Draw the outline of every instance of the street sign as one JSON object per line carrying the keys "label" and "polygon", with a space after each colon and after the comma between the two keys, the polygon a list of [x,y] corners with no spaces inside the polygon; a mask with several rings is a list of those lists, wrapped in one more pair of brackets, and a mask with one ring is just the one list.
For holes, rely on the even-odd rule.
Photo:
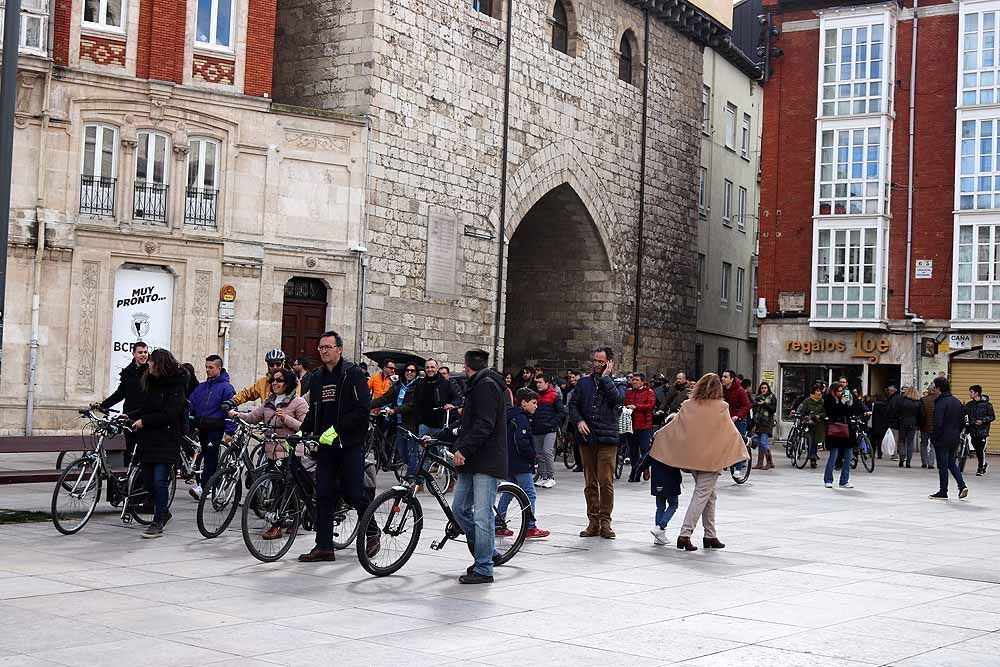
{"label": "street sign", "polygon": [[225,302],[234,302],[236,299],[236,291],[234,286],[227,284],[220,289],[220,301]]}
{"label": "street sign", "polygon": [[985,334],[983,340],[983,345],[982,349],[985,351],[1000,351],[1000,334]]}
{"label": "street sign", "polygon": [[219,301],[219,320],[222,322],[232,322],[235,318],[235,303],[231,301]]}
{"label": "street sign", "polygon": [[969,334],[949,334],[949,348],[952,350],[969,350],[972,346],[972,336]]}
{"label": "street sign", "polygon": [[933,279],[933,260],[918,259],[916,260],[915,275],[915,279]]}

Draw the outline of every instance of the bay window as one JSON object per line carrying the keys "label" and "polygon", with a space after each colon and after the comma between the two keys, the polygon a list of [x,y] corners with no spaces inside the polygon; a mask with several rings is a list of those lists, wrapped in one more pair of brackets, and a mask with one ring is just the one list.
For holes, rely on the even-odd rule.
{"label": "bay window", "polygon": [[859,25],[856,19],[845,25],[836,26],[833,20],[822,32],[821,58],[821,85],[820,116],[837,116],[884,113],[888,110],[887,95],[891,86],[891,79],[887,79],[886,64],[889,54],[886,47],[886,32],[885,17],[868,17]]}
{"label": "bay window", "polygon": [[814,231],[813,321],[863,320],[873,322],[881,318],[882,281],[885,247],[884,233],[878,223],[847,225],[841,223],[827,224],[820,223]]}
{"label": "bay window", "polygon": [[998,143],[1000,139],[1000,113],[993,112],[990,117],[982,118],[963,119],[960,124],[958,210],[975,210],[1000,208],[1000,155]]}
{"label": "bay window", "polygon": [[234,0],[198,0],[196,38],[199,44],[229,49],[233,48],[231,38]]}
{"label": "bay window", "polygon": [[983,321],[1000,322],[1000,221],[971,223],[960,222],[957,227],[955,299],[953,318],[960,321]]}
{"label": "bay window", "polygon": [[994,104],[1000,103],[1000,71],[997,58],[997,24],[1000,7],[984,11],[975,11],[964,13],[962,17],[961,29],[960,64],[962,73],[961,78],[961,105]]}
{"label": "bay window", "polygon": [[880,125],[864,127],[837,127],[822,125],[819,134],[818,193],[816,209],[818,215],[887,215],[885,203],[887,189],[884,183],[886,176],[883,131]]}

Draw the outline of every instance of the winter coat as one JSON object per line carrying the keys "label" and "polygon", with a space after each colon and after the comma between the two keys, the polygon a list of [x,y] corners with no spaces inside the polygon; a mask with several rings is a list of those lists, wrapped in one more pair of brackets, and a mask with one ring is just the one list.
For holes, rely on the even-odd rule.
{"label": "winter coat", "polygon": [[391,378],[387,377],[381,372],[379,372],[371,377],[368,381],[367,384],[372,396],[372,400],[377,400],[389,390],[393,384]]}
{"label": "winter coat", "polygon": [[[272,393],[263,404],[244,416],[245,421],[255,424],[263,422],[267,426],[273,427],[276,435],[284,437],[294,434],[300,430],[302,423],[308,412],[310,406],[306,400],[298,396],[293,396],[289,399],[288,395],[276,396]],[[284,408],[285,414],[282,420],[276,417],[276,409],[280,407]]]}
{"label": "winter coat", "polygon": [[921,421],[920,430],[924,433],[932,433],[934,426],[934,405],[935,397],[931,395],[925,395],[920,400],[922,408],[921,415]]}
{"label": "winter coat", "polygon": [[647,452],[640,461],[636,470],[630,478],[638,479],[646,469],[650,469],[650,487],[651,495],[658,497],[675,497],[681,495],[682,478],[680,469],[664,464],[652,457],[651,453]]}
{"label": "winter coat", "polygon": [[422,378],[409,390],[414,392],[415,407],[419,415],[419,424],[425,425],[431,428],[443,428],[445,415],[443,410],[436,409],[448,404],[455,405],[458,399],[457,393],[453,385],[437,374],[432,378]]}
{"label": "winter coat", "polygon": [[886,401],[876,401],[873,405],[872,409],[871,426],[874,437],[880,441],[885,432],[890,429],[888,410],[888,405]]}
{"label": "winter coat", "polygon": [[775,415],[777,411],[777,401],[776,396],[769,391],[767,395],[759,394],[754,397],[753,406],[753,422],[756,433],[761,434],[767,434],[770,438],[773,434],[775,422]]}
{"label": "winter coat", "polygon": [[855,442],[850,435],[850,427],[848,431],[849,435],[843,438],[831,436],[828,431],[829,423],[837,423],[849,425],[849,418],[859,412],[854,405],[845,404],[829,394],[824,394],[823,402],[826,419],[826,423],[823,427],[825,432],[825,443],[827,448],[853,448]]}
{"label": "winter coat", "polygon": [[[230,401],[231,407],[237,407],[245,403],[257,400],[262,401],[271,394],[271,389],[270,385],[271,375],[268,373],[259,378],[251,385],[243,389],[234,395]],[[301,382],[296,390],[296,395],[301,397],[302,389]]]}
{"label": "winter coat", "polygon": [[[401,425],[407,430],[414,434],[418,433],[420,421],[415,402],[415,393],[412,389],[418,380],[414,379],[407,385],[401,380],[395,382],[387,392],[377,399],[372,401],[372,408],[377,409],[385,407],[389,407],[396,410],[396,423]],[[400,392],[403,392],[403,400],[400,404],[399,397]]]}
{"label": "winter coat", "polygon": [[566,412],[566,408],[555,390],[550,386],[545,392],[538,392],[538,408],[530,419],[532,426],[532,433],[539,435],[555,432],[561,427]]}
{"label": "winter coat", "polygon": [[536,460],[536,454],[532,434],[530,418],[521,408],[516,406],[508,409],[507,414],[507,442],[508,464],[508,476],[512,481],[516,475],[533,472],[533,467]]}
{"label": "winter coat", "polygon": [[934,408],[934,429],[931,437],[935,447],[948,448],[956,448],[960,445],[961,432],[964,425],[964,405],[949,392],[939,394],[935,401]]}
{"label": "winter coat", "polygon": [[502,376],[497,371],[487,368],[479,371],[469,379],[459,435],[456,448],[465,458],[465,464],[457,469],[459,473],[485,474],[502,480],[508,478],[507,427],[508,394]]}
{"label": "winter coat", "polygon": [[[995,421],[995,415],[993,407],[985,397],[977,401],[970,400],[965,407],[965,414],[968,418],[968,430],[971,436],[978,439],[984,439],[989,436],[991,422]],[[982,426],[976,426],[975,422],[979,420],[983,422]]]}
{"label": "winter coat", "polygon": [[[347,447],[362,446],[368,433],[371,402],[370,393],[367,386],[367,378],[361,368],[342,358],[331,372],[323,365],[316,371],[309,399],[309,410],[301,425],[302,433],[319,436],[332,426],[336,429],[339,437],[333,446]],[[335,397],[336,411],[327,405],[334,399],[323,400],[325,395]],[[320,447],[321,457],[327,448]]]}
{"label": "winter coat", "polygon": [[886,400],[886,417],[889,429],[897,430],[900,428],[899,421],[899,402],[902,396],[898,391]]}
{"label": "winter coat", "polygon": [[133,362],[121,370],[119,377],[119,384],[115,391],[100,404],[105,411],[123,400],[122,412],[128,413],[139,408],[143,405],[145,392],[140,379],[148,367],[148,363],[138,366]]}
{"label": "winter coat", "polygon": [[628,389],[624,401],[625,405],[635,405],[636,407],[632,414],[632,423],[633,431],[648,430],[652,428],[653,411],[656,404],[656,399],[655,394],[648,384],[643,384],[639,390]]}
{"label": "winter coat", "polygon": [[182,371],[171,377],[155,377],[147,373],[142,404],[128,413],[129,419],[142,421],[143,426],[134,433],[139,446],[140,458],[141,463],[162,463],[176,466],[178,462],[182,435],[184,430],[188,404],[186,393],[188,374]]}
{"label": "winter coat", "polygon": [[728,405],[722,400],[689,400],[683,403],[676,417],[655,434],[650,452],[656,460],[679,469],[706,472],[718,472],[749,458],[744,439],[736,428],[729,413]]}
{"label": "winter coat", "polygon": [[916,431],[919,427],[921,423],[921,415],[922,407],[920,401],[901,396],[897,403],[897,415],[900,430]]}
{"label": "winter coat", "polygon": [[623,403],[622,397],[617,390],[612,378],[591,373],[580,379],[573,393],[569,410],[571,424],[574,429],[580,421],[585,421],[591,432],[589,436],[581,436],[580,440],[582,444],[619,444],[619,433],[618,416]]}
{"label": "winter coat", "polygon": [[746,391],[738,384],[734,381],[728,389],[724,389],[724,399],[729,407],[729,412],[731,417],[735,417],[739,420],[744,420],[748,418],[750,410],[750,403]]}
{"label": "winter coat", "polygon": [[208,379],[198,385],[189,397],[191,410],[191,416],[195,418],[195,425],[204,433],[220,433],[224,430],[231,433],[236,429],[235,424],[225,422],[228,411],[223,408],[235,394],[235,390],[230,382],[230,376],[224,369],[218,377]]}
{"label": "winter coat", "polygon": [[824,443],[826,436],[825,421],[827,417],[825,404],[823,398],[814,399],[810,394],[800,405],[797,411],[799,415],[814,417],[813,434],[814,443]]}

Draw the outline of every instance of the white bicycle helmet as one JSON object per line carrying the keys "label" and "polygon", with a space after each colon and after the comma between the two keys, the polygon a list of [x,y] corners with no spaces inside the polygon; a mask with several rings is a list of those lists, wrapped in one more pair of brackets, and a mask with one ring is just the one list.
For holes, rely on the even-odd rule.
{"label": "white bicycle helmet", "polygon": [[273,349],[265,355],[265,363],[280,362],[284,362],[286,358],[285,354],[282,350],[278,349]]}

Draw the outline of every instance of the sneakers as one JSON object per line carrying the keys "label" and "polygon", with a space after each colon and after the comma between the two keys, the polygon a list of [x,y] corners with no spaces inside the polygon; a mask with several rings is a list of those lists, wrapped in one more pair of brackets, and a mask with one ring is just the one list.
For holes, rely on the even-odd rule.
{"label": "sneakers", "polygon": [[[540,529],[536,526],[528,530],[526,534],[526,539],[541,539],[546,538],[550,536],[550,531]],[[510,532],[509,530],[506,532]]]}
{"label": "sneakers", "polygon": [[659,545],[665,545],[669,544],[665,529],[657,526],[650,530],[654,540],[654,544]]}
{"label": "sneakers", "polygon": [[464,584],[478,584],[493,583],[494,580],[493,576],[488,576],[479,574],[474,571],[459,577],[459,583]]}
{"label": "sneakers", "polygon": [[189,495],[196,500],[200,500],[203,491],[201,485],[194,485],[189,488]]}
{"label": "sneakers", "polygon": [[849,482],[847,482],[847,483],[839,485],[839,488],[846,489],[851,489],[855,487]]}
{"label": "sneakers", "polygon": [[146,530],[142,533],[141,537],[145,539],[153,539],[162,537],[163,533],[163,525],[157,522],[154,522],[148,526]]}
{"label": "sneakers", "polygon": [[833,486],[832,482],[826,482],[828,483],[824,483],[825,488],[832,489],[833,487]]}
{"label": "sneakers", "polygon": [[968,496],[969,492],[969,491],[968,487],[963,487],[963,488],[959,490],[959,497],[960,499],[964,499]]}
{"label": "sneakers", "polygon": [[554,478],[544,479],[540,480],[537,486],[544,488],[551,488],[555,487],[557,483]]}
{"label": "sneakers", "polygon": [[494,534],[498,537],[511,537],[515,534],[509,528],[503,527],[497,527]]}
{"label": "sneakers", "polygon": [[939,491],[939,492],[929,495],[929,499],[947,499],[948,497],[947,493]]}

